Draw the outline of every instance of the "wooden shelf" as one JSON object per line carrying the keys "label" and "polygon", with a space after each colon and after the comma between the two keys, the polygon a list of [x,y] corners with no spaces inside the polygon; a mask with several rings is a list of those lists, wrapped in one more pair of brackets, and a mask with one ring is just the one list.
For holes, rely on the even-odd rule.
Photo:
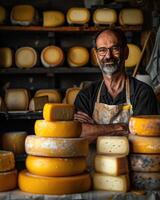
{"label": "wooden shelf", "polygon": [[82,67],[78,68],[64,67],[47,68],[43,67],[35,67],[28,69],[22,69],[18,68],[14,67],[16,68],[0,68],[0,75],[9,74],[70,74],[75,73],[73,74],[88,73],[101,73],[101,70],[97,67]]}
{"label": "wooden shelf", "polygon": [[[68,26],[56,27],[52,27],[34,26],[15,26],[9,25],[11,26],[5,25],[0,25],[0,31],[45,31],[52,32],[50,31],[57,32],[96,32],[111,26],[94,26],[90,26],[90,27],[85,25],[83,26]],[[119,28],[123,30],[124,31],[140,31],[142,30],[142,26],[134,25],[136,26],[112,26],[113,27]]]}

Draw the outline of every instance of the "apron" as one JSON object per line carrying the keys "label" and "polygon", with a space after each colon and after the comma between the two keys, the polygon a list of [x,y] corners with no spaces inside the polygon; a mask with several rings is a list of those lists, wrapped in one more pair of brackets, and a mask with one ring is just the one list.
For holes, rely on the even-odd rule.
{"label": "apron", "polygon": [[[125,103],[118,105],[109,105],[104,103],[100,103],[100,97],[102,86],[104,83],[104,81],[102,81],[102,82],[99,89],[96,102],[95,103],[94,109],[92,117],[97,124],[104,124],[123,123],[128,123],[130,117],[133,113],[132,106],[130,100],[130,87],[129,80],[128,76],[125,83],[126,89],[126,103]],[[90,149],[88,157],[88,166],[91,171],[93,170],[94,162],[94,158],[96,151],[96,144],[91,144],[90,147]]]}

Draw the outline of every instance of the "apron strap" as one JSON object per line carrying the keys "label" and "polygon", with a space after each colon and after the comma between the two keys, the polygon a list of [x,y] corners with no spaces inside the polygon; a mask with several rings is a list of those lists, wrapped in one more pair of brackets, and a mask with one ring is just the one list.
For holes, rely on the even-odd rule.
{"label": "apron strap", "polygon": [[129,78],[127,76],[126,81],[126,102],[127,104],[131,104],[130,97],[130,87]]}
{"label": "apron strap", "polygon": [[104,82],[104,80],[103,80],[99,88],[96,102],[97,103],[101,102],[100,101],[100,95],[102,86]]}

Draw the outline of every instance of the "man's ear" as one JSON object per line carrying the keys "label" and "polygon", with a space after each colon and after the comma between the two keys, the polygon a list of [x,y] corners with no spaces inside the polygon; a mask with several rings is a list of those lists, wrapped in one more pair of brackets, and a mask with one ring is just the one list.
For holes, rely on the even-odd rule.
{"label": "man's ear", "polygon": [[129,54],[129,49],[127,45],[126,46],[124,50],[124,56],[125,60],[128,58]]}

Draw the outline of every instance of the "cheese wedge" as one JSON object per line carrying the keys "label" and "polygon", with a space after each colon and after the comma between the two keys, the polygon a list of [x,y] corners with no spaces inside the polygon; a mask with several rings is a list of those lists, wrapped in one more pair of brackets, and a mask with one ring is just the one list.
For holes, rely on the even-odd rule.
{"label": "cheese wedge", "polygon": [[139,47],[137,45],[133,44],[127,44],[127,45],[129,49],[129,53],[128,57],[125,61],[125,65],[126,69],[128,67],[134,67],[139,61],[141,55],[141,51]]}
{"label": "cheese wedge", "polygon": [[13,59],[12,50],[10,48],[6,47],[2,48],[0,48],[0,66],[3,67],[8,68],[12,66]]}
{"label": "cheese wedge", "polygon": [[4,24],[4,23],[6,19],[6,9],[2,6],[0,6],[0,24]]}
{"label": "cheese wedge", "polygon": [[48,96],[49,102],[50,103],[59,103],[63,100],[62,99],[61,95],[59,91],[55,89],[39,89],[41,90],[37,90],[34,96],[35,97]]}
{"label": "cheese wedge", "polygon": [[64,12],[56,11],[44,11],[43,14],[43,26],[46,27],[55,27],[63,25],[65,21],[65,17],[63,13]]}
{"label": "cheese wedge", "polygon": [[36,135],[39,136],[46,137],[63,138],[73,138],[80,137],[81,131],[82,130],[81,123],[80,123],[77,121],[49,121],[49,122],[45,120],[36,120],[34,128],[35,132]]}
{"label": "cheese wedge", "polygon": [[14,154],[12,152],[8,151],[4,151],[0,150],[0,173],[3,172],[10,171],[8,170],[13,170],[15,167],[15,163]]}
{"label": "cheese wedge", "polygon": [[36,97],[32,98],[29,104],[29,110],[32,111],[39,111],[43,110],[44,105],[49,102],[48,100],[48,96],[43,96],[39,97]]}
{"label": "cheese wedge", "polygon": [[25,149],[27,154],[36,156],[53,157],[61,157],[65,158],[74,157],[82,157],[87,156],[88,152],[88,140],[83,138],[50,138],[37,136],[31,135],[29,136],[27,136],[25,143]]}

